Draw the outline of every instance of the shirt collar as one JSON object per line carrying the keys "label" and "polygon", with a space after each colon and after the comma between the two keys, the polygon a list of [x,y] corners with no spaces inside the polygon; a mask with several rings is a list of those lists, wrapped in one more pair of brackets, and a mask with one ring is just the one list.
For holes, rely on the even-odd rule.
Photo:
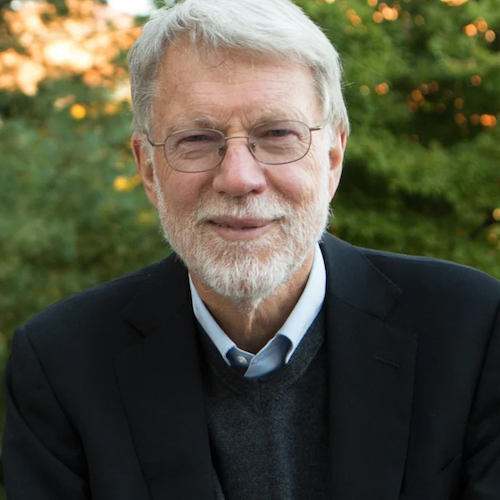
{"label": "shirt collar", "polygon": [[[276,334],[280,334],[287,337],[291,342],[292,346],[288,353],[285,361],[288,363],[305,334],[321,309],[324,301],[326,290],[326,273],[324,261],[319,245],[316,244],[313,262],[310,274],[304,290],[293,310],[283,325]],[[226,356],[227,352],[236,345],[219,326],[202,301],[192,281],[191,276],[189,276],[193,310],[195,317],[214,344],[227,364],[230,364]],[[266,349],[269,343],[258,352],[258,355]]]}

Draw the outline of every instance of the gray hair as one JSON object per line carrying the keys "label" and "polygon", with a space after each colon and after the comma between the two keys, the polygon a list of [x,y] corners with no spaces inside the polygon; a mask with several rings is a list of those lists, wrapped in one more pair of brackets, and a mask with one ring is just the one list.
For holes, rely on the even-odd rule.
{"label": "gray hair", "polygon": [[306,65],[312,72],[315,88],[321,104],[324,117],[334,127],[347,134],[349,130],[349,122],[341,86],[341,70],[338,53],[318,26],[306,16],[303,11],[289,0],[182,0],[170,8],[166,7],[154,13],[144,27],[141,35],[135,42],[128,55],[128,62],[130,70],[132,99],[134,112],[132,127],[135,132],[144,132],[149,129],[152,109],[152,103],[159,64],[166,50],[178,37],[188,37],[192,44],[198,44],[214,49],[245,49],[266,55],[280,56],[291,61]]}

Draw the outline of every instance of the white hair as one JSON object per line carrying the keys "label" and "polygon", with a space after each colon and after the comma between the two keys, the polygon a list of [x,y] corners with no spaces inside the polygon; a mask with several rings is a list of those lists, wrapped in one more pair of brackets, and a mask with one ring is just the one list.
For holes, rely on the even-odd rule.
{"label": "white hair", "polygon": [[156,12],[145,25],[141,34],[129,52],[128,61],[130,70],[132,98],[134,113],[132,127],[135,132],[144,132],[149,129],[152,107],[152,102],[160,62],[168,47],[180,37],[187,37],[193,45],[203,46],[213,49],[237,49],[248,50],[265,55],[278,56],[290,61],[306,65],[311,71],[314,83],[322,108],[324,119],[341,132],[349,134],[349,122],[341,86],[341,70],[338,53],[318,26],[306,16],[303,11],[289,0],[182,0],[169,8],[165,7]]}

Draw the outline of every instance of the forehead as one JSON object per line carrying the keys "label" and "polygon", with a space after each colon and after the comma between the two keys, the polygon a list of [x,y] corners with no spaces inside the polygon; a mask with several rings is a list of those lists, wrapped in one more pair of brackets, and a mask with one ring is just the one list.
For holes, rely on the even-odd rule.
{"label": "forehead", "polygon": [[237,119],[244,125],[266,118],[293,118],[308,122],[316,119],[320,108],[311,73],[305,65],[285,60],[275,56],[263,55],[245,50],[217,50],[195,47],[187,41],[179,41],[167,50],[160,64],[153,104],[153,122],[174,123],[181,121],[188,125],[190,120],[198,119],[202,116],[207,116],[224,123]]}

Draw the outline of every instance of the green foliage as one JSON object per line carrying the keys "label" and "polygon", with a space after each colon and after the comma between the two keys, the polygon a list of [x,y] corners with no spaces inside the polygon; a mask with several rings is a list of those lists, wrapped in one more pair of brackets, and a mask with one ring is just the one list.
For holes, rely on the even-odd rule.
{"label": "green foliage", "polygon": [[[345,75],[345,92],[352,123],[352,134],[349,140],[342,184],[333,204],[336,216],[332,232],[356,244],[411,254],[419,254],[456,261],[473,266],[500,277],[500,225],[493,217],[494,210],[500,206],[500,177],[498,163],[500,156],[500,131],[498,127],[485,127],[474,122],[487,115],[493,119],[500,112],[500,96],[496,83],[500,81],[500,1],[494,0],[488,3],[469,2],[457,7],[436,1],[388,2],[387,8],[398,8],[398,19],[376,23],[372,15],[381,15],[383,4],[372,7],[365,1],[339,1],[329,4],[308,0],[296,1],[326,32],[342,56]],[[489,42],[478,28],[476,36],[466,36],[464,26],[486,20],[489,30],[496,31],[496,41]],[[387,84],[388,93],[382,88],[375,90],[379,84]]]}

